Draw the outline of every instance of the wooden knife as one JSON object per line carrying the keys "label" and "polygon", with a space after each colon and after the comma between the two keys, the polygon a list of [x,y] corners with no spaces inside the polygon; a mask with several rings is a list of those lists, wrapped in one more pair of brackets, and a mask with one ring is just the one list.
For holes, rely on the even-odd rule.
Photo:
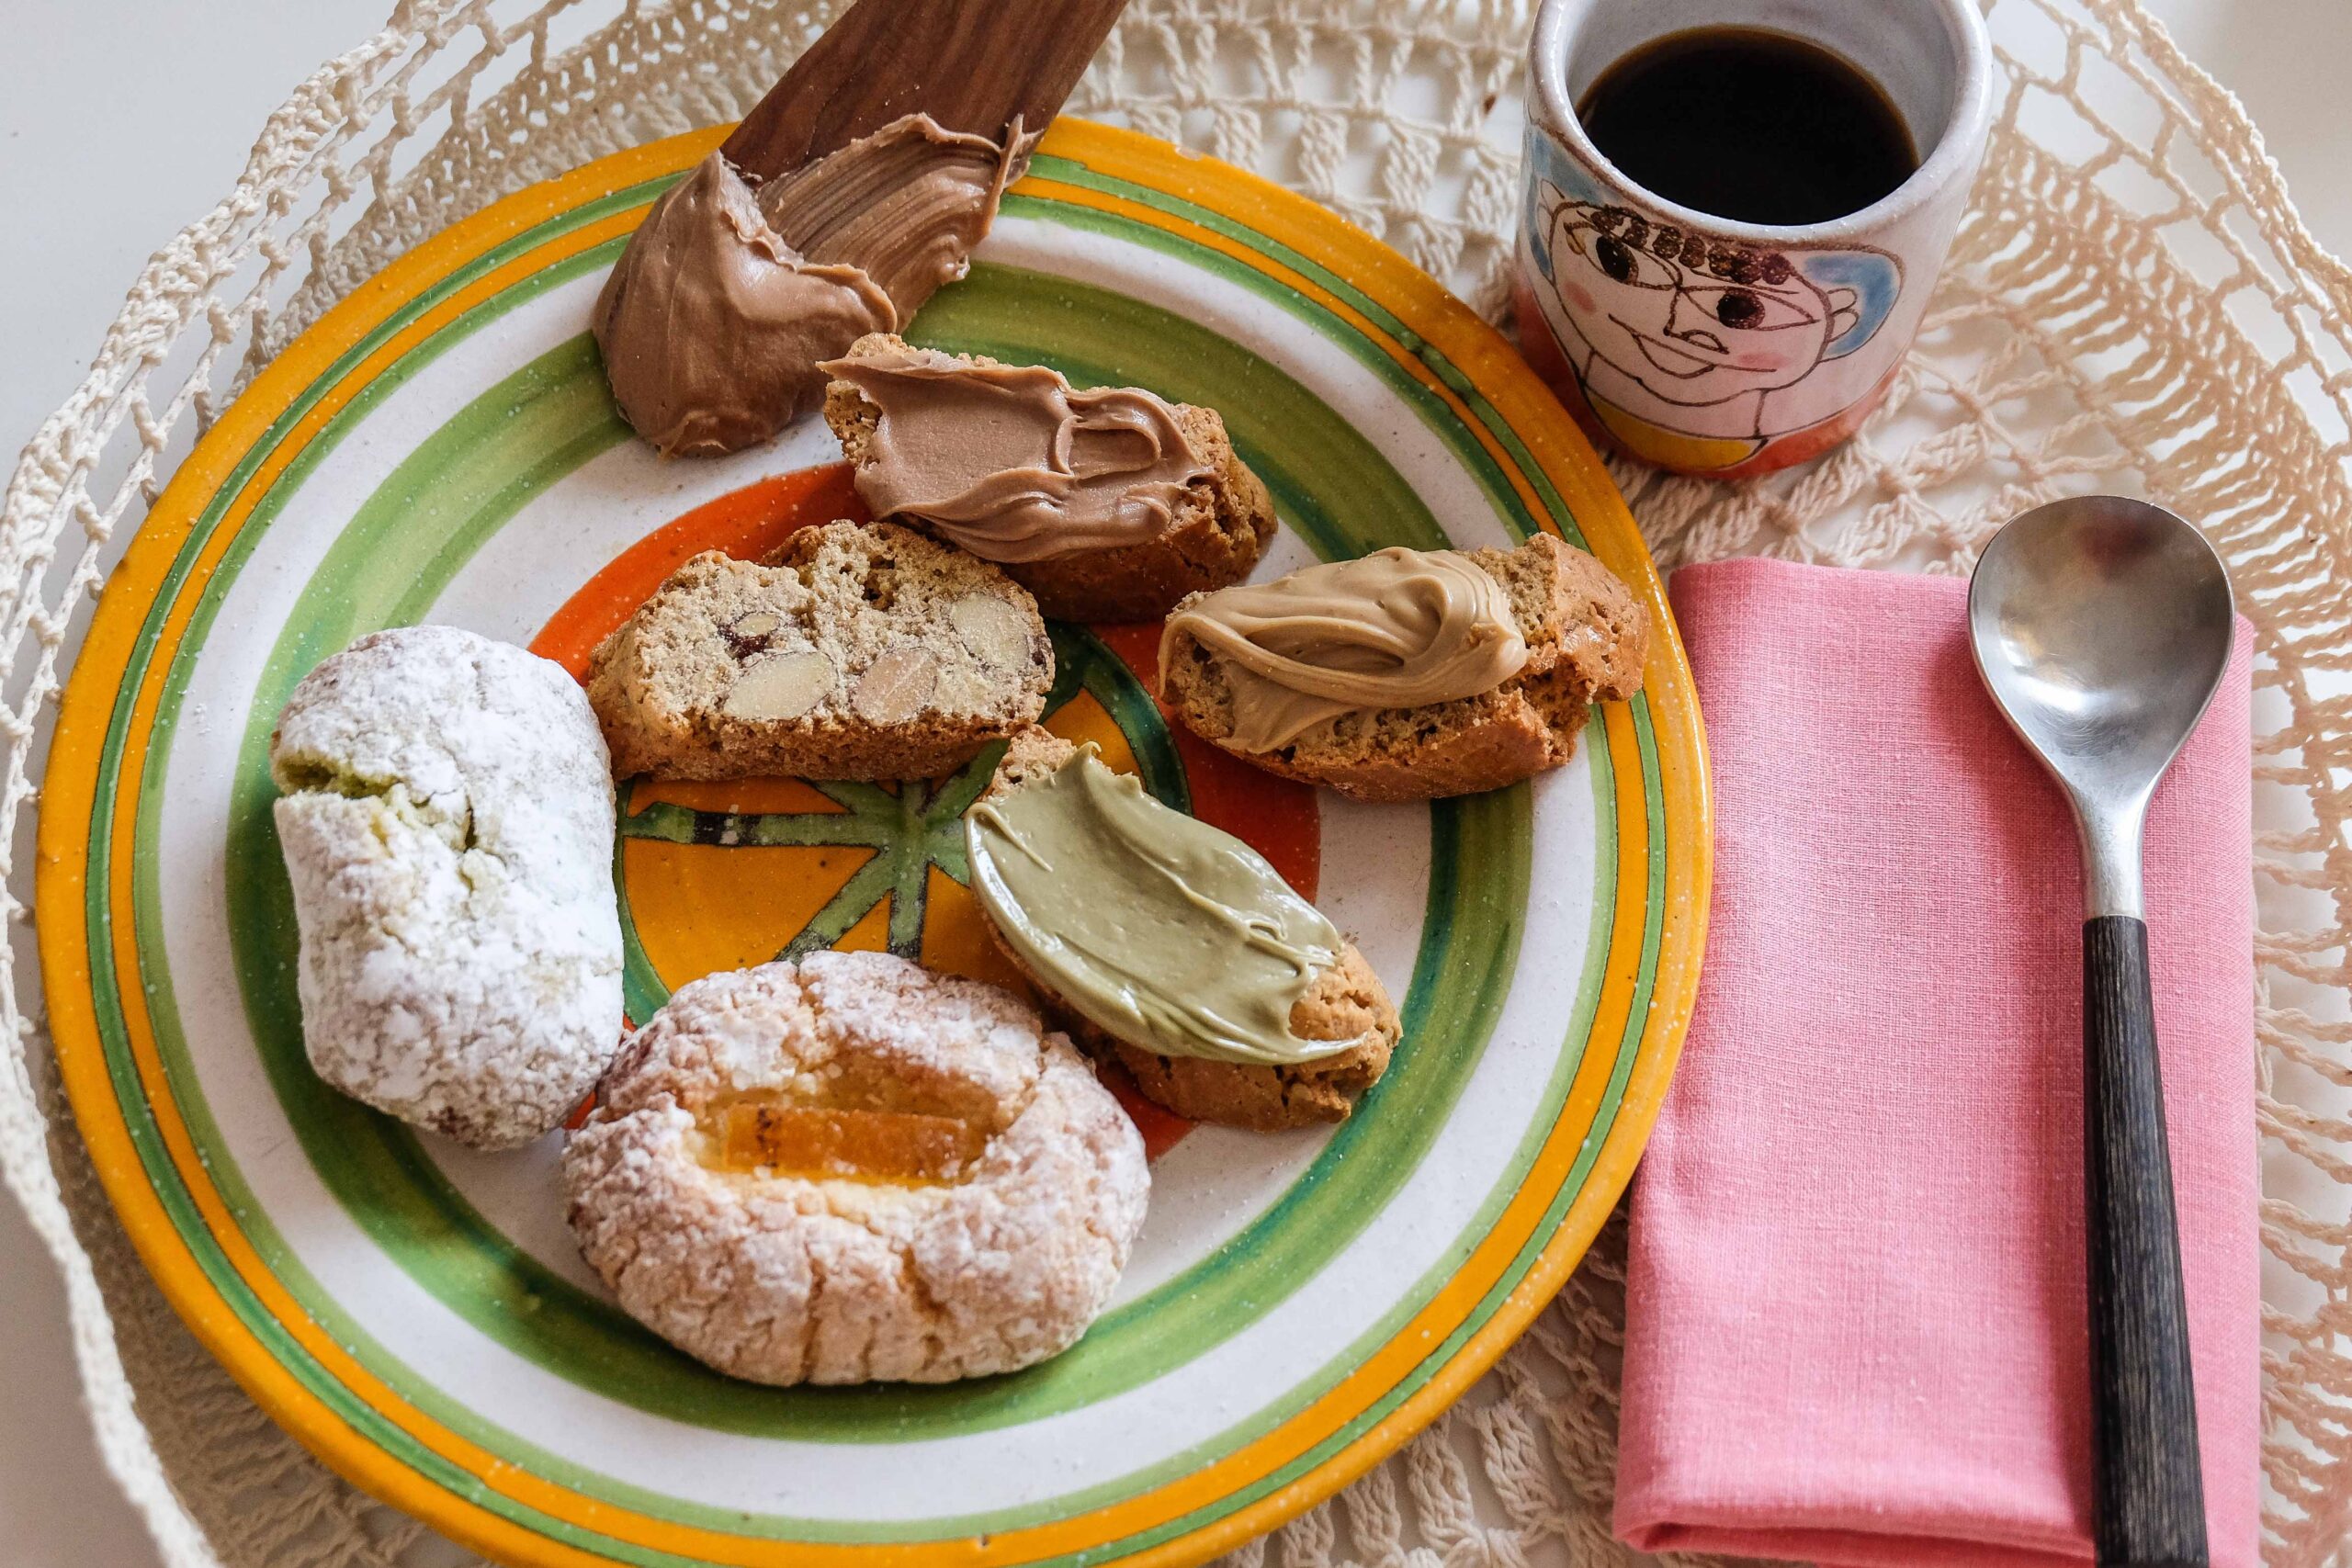
{"label": "wooden knife", "polygon": [[1053,119],[1125,5],[1125,0],[858,0],[793,65],[721,146],[725,156],[747,176],[772,180],[910,113],[924,112],[946,128],[1001,140],[1016,115],[1031,132],[1040,131]]}

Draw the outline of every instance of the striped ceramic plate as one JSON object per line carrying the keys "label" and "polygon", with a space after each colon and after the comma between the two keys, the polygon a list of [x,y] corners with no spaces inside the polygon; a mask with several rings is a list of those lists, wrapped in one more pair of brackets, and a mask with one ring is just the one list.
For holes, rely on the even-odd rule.
{"label": "striped ceramic plate", "polygon": [[[1304,1508],[1396,1447],[1489,1364],[1573,1266],[1626,1180],[1670,1070],[1702,942],[1709,840],[1699,719],[1676,638],[1657,638],[1645,697],[1595,715],[1575,763],[1534,784],[1429,807],[1362,807],[1265,778],[1170,731],[1153,705],[1152,628],[1057,626],[1054,728],[1095,739],[1163,798],[1248,837],[1351,931],[1402,1000],[1407,1032],[1394,1068],[1340,1130],[1263,1137],[1143,1116],[1157,1156],[1151,1217],[1117,1302],[1074,1351],[1030,1372],[956,1386],[775,1390],[727,1382],[666,1348],[618,1314],[572,1252],[553,1174],[558,1143],[490,1157],[416,1135],[325,1090],[305,1067],[291,972],[296,933],[269,814],[266,738],[288,691],[318,660],[371,628],[432,619],[526,643],[573,665],[673,565],[702,547],[757,552],[797,523],[855,508],[822,424],[725,461],[661,462],[617,421],[583,324],[605,271],[655,194],[718,140],[711,131],[623,153],[502,203],[410,254],[307,333],[237,401],[182,468],[110,584],[65,699],[41,814],[40,933],[57,1045],[79,1119],[122,1219],[179,1311],[263,1404],[353,1481],[497,1556],[525,1562],[1083,1562],[1198,1559]],[[1065,121],[1046,141],[967,279],[924,307],[913,336],[1218,407],[1285,523],[1268,570],[1388,545],[1503,544],[1545,528],[1587,545],[1665,613],[1636,530],[1583,441],[1500,340],[1422,274],[1322,209],[1246,175],[1129,134]],[[884,785],[641,786],[625,795],[617,853],[636,1018],[692,976],[824,945],[888,947],[943,967],[994,975],[966,891],[957,825],[987,760],[951,778]]]}

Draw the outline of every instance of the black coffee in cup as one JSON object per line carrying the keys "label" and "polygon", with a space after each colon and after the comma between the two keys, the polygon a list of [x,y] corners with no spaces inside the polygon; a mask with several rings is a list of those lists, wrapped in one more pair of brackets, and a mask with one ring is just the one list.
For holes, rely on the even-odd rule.
{"label": "black coffee in cup", "polygon": [[1919,167],[1919,155],[1900,112],[1873,79],[1834,52],[1806,39],[1758,28],[1718,26],[1673,32],[1637,47],[1605,68],[1577,102],[1577,116],[1598,151],[1634,183],[1685,208],[1737,221],[1775,225],[1814,224],[1861,210],[1894,190]]}

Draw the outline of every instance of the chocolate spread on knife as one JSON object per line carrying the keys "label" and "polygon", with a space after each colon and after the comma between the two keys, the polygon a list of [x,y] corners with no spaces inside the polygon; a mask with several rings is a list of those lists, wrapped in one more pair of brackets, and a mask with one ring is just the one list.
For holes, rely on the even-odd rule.
{"label": "chocolate spread on knife", "polygon": [[1329,920],[1295,894],[1267,862],[1241,840],[1152,798],[1137,778],[1109,770],[1090,743],[1047,776],[981,801],[965,818],[972,890],[1003,939],[1032,974],[1077,1011],[1116,1038],[1162,1054],[1252,1065],[1296,1065],[1349,1050],[1356,1040],[1307,1041],[1291,1032],[1289,1015],[1317,973],[1335,963],[1344,944]]}
{"label": "chocolate spread on knife", "polygon": [[667,455],[712,455],[740,449],[770,437],[820,403],[827,378],[817,367],[868,333],[895,331],[938,286],[963,275],[967,253],[988,231],[1004,186],[1019,171],[1030,144],[1015,126],[1009,151],[982,137],[944,130],[923,114],[905,117],[773,183],[757,194],[715,152],[655,203],[606,283],[592,321],[616,399],[628,423]]}
{"label": "chocolate spread on knife", "polygon": [[908,115],[808,165],[759,187],[760,212],[786,242],[811,259],[859,267],[885,291],[903,323],[935,289],[966,275],[968,254],[988,232],[1006,186],[1019,175],[1035,139],[1015,123],[1005,147],[979,135],[946,130],[924,114]]}
{"label": "chocolate spread on knife", "polygon": [[1159,654],[1164,668],[1180,632],[1227,661],[1233,697],[1234,742],[1248,751],[1274,751],[1324,720],[1345,713],[1413,707],[1474,695],[1500,684],[1522,669],[1529,656],[1504,586],[1463,553],[1390,547],[1361,558],[1315,565],[1268,583],[1237,585],[1204,595],[1169,618]]}
{"label": "chocolate spread on knife", "polygon": [[856,266],[819,265],[790,247],[762,218],[749,188],[716,152],[657,201],[600,295],[593,324],[616,400],[629,424],[667,456],[717,455],[764,441],[821,399],[824,381],[814,362],[865,332],[893,328],[897,316],[888,295]]}
{"label": "chocolate spread on knife", "polygon": [[1048,367],[977,366],[933,350],[888,349],[829,362],[822,368],[854,387],[880,413],[855,485],[876,515],[910,514],[924,519],[946,538],[989,561],[1019,563],[1148,542],[1168,527],[1185,487],[1211,470],[1185,437],[1176,408],[1146,390],[1114,388],[1077,390]]}

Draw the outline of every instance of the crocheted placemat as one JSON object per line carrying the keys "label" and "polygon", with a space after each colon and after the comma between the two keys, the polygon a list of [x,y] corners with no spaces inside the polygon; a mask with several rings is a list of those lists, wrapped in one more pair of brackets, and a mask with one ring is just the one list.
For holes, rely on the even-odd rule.
{"label": "crocheted placemat", "polygon": [[[2352,886],[2352,536],[2346,467],[2352,393],[2352,274],[2312,241],[2242,110],[2129,0],[1998,0],[1988,8],[2004,80],[1998,129],[1931,316],[1888,401],[1851,444],[1810,467],[1738,488],[1615,468],[1662,568],[1740,551],[1905,570],[1962,571],[2001,520],[2051,496],[2101,488],[2144,494],[2206,525],[2257,629],[2257,1035],[2248,1066],[2264,1143],[2266,1556],[2280,1568],[2335,1562],[2352,1507],[2352,1363],[2342,1307],[2352,1269],[2352,992],[2343,889]],[[66,1279],[78,1357],[103,1454],[174,1565],[458,1563],[467,1554],[341,1483],[276,1429],[178,1325],[115,1226],[66,1116],[39,1026],[25,829],[51,710],[85,604],[179,457],[244,378],[336,298],[408,245],[512,189],[628,144],[739,116],[840,6],[797,0],[415,0],[372,39],[320,69],[267,123],[236,190],[150,263],[77,394],[41,428],[13,474],[0,531],[0,833],[14,964],[0,973],[0,1018],[12,1046],[0,1079],[0,1167]],[[1070,105],[1261,172],[1338,209],[1499,318],[1516,203],[1518,86],[1530,0],[1136,0]],[[1623,1232],[1614,1224],[1537,1326],[1456,1409],[1350,1490],[1235,1559],[1305,1564],[1632,1561],[1610,1538]]]}

